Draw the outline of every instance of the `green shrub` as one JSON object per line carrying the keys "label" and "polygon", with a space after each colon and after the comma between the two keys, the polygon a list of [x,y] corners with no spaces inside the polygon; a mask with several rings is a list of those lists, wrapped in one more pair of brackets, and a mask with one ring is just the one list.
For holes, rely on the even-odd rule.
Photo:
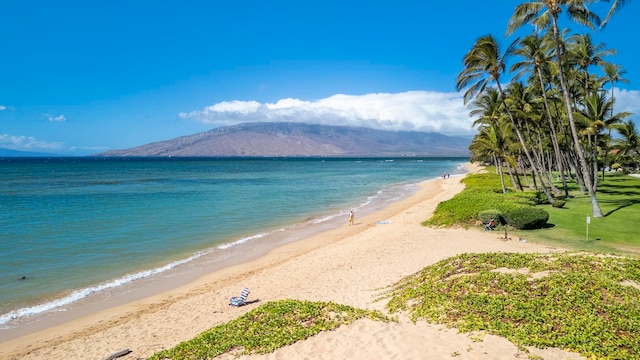
{"label": "green shrub", "polygon": [[543,227],[547,222],[549,217],[549,213],[542,209],[531,207],[525,208],[513,209],[503,213],[503,217],[508,225],[510,225],[518,229],[522,229],[526,230],[531,229],[538,229]]}
{"label": "green shrub", "polygon": [[553,207],[556,208],[563,208],[566,203],[566,201],[562,200],[554,200],[554,202],[552,204]]}
{"label": "green shrub", "polygon": [[[483,173],[481,174],[469,174],[460,181],[467,185],[462,192],[450,199],[439,203],[432,217],[421,224],[427,226],[442,226],[449,227],[454,225],[469,226],[475,226],[480,212],[492,209],[496,210],[503,214],[507,211],[511,211],[524,208],[530,208],[538,202],[536,199],[537,195],[532,192],[519,193],[511,192],[502,195],[499,175],[492,173]],[[503,224],[506,222],[500,217],[494,218]],[[484,222],[488,222],[491,218]]]}
{"label": "green shrub", "polygon": [[489,210],[484,210],[479,212],[478,215],[478,220],[482,222],[484,224],[488,223],[492,219],[498,221],[496,222],[500,222],[501,215],[501,211],[495,209],[491,209]]}

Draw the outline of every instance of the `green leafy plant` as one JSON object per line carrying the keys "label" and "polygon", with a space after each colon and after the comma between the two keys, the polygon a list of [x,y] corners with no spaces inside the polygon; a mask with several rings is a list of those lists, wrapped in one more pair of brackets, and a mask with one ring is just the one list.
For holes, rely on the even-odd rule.
{"label": "green leafy plant", "polygon": [[498,221],[496,222],[501,222],[501,214],[502,214],[499,210],[491,209],[489,210],[484,210],[479,212],[477,217],[479,221],[485,224],[492,220],[492,219]]}
{"label": "green leafy plant", "polygon": [[509,210],[502,215],[507,224],[519,229],[538,229],[543,227],[547,222],[549,217],[549,213],[543,209],[531,207],[532,208],[521,208]]}
{"label": "green leafy plant", "polygon": [[640,359],[640,260],[636,259],[579,252],[547,254],[518,254],[508,253],[464,254],[441,261],[393,285],[381,296],[389,299],[387,307],[392,313],[406,311],[413,320],[420,319],[453,327],[463,332],[481,331],[505,337],[519,346],[556,347],[578,352],[586,357],[614,359]]}
{"label": "green leafy plant", "polygon": [[290,300],[281,300],[267,303],[233,320],[215,327],[188,341],[179,344],[173,348],[159,352],[153,355],[149,360],[179,360],[212,359],[219,355],[230,352],[239,355],[256,353],[263,354],[272,352],[279,348],[305,339],[323,331],[328,331],[362,318],[368,318],[379,321],[389,321],[390,319],[379,312],[359,309],[330,302],[317,302]]}
{"label": "green leafy plant", "polygon": [[449,227],[454,225],[461,226],[476,226],[480,215],[486,211],[495,211],[502,214],[508,211],[533,208],[533,204],[538,203],[538,195],[534,192],[515,193],[511,192],[503,194],[501,190],[500,179],[498,175],[491,173],[484,173],[480,174],[469,174],[461,180],[466,186],[464,190],[451,199],[439,203],[432,217],[424,222],[424,226],[440,226]]}

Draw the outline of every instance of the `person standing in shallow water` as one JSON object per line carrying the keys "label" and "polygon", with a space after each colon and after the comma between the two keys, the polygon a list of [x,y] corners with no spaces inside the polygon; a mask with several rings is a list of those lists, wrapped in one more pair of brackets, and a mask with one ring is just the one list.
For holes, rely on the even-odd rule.
{"label": "person standing in shallow water", "polygon": [[354,213],[352,210],[349,215],[349,225],[353,225],[354,223]]}

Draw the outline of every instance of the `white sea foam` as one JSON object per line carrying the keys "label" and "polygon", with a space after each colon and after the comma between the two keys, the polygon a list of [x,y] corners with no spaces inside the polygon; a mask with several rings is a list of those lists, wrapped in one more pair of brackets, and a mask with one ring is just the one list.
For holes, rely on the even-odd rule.
{"label": "white sea foam", "polygon": [[239,239],[233,242],[229,243],[222,244],[217,247],[218,249],[223,250],[233,247],[251,240],[262,238],[270,234],[266,233],[261,233],[259,234],[258,234]]}
{"label": "white sea foam", "polygon": [[164,266],[127,275],[117,279],[101,284],[73,291],[67,296],[44,303],[29,307],[22,308],[0,315],[0,326],[4,326],[17,319],[37,315],[51,311],[67,311],[62,307],[85,298],[95,293],[124,285],[128,283],[164,272],[199,258],[209,252],[199,252],[187,258],[170,263]]}
{"label": "white sea foam", "polygon": [[[145,278],[171,270],[179,266],[197,259],[211,252],[212,251],[203,251],[195,254],[187,258],[175,261],[164,266],[127,275],[117,279],[101,284],[77,290],[64,297],[33,306],[18,309],[5,314],[0,315],[0,328],[7,328],[9,323],[18,319],[41,314],[48,312],[57,312],[68,311],[62,307],[85,298],[93,294],[127,284],[137,280]],[[262,238],[270,234],[268,233],[262,233],[245,237],[230,243],[219,245],[216,249],[224,250],[251,240]],[[281,229],[277,231],[282,231],[285,229]]]}
{"label": "white sea foam", "polygon": [[313,219],[312,222],[314,224],[324,223],[325,222],[330,221],[341,215],[337,214],[331,214],[333,215],[329,215]]}

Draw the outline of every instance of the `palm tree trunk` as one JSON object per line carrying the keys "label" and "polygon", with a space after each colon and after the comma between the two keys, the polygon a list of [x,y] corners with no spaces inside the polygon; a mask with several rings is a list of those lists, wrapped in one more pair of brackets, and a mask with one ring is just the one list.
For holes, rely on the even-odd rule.
{"label": "palm tree trunk", "polygon": [[[507,168],[508,172],[512,185],[513,189],[516,190],[518,189],[518,185],[514,177],[512,168],[508,160],[507,162]],[[520,191],[522,191],[522,188],[520,188]]]}
{"label": "palm tree trunk", "polygon": [[[608,155],[610,150],[611,132],[611,127],[608,127],[608,136],[605,143],[605,147],[603,157],[602,179],[603,182],[605,178],[605,170],[608,164]],[[613,102],[614,100],[614,84],[613,80],[610,81],[611,87],[611,98]],[[613,104],[611,107],[611,115],[615,114],[614,113]]]}
{"label": "palm tree trunk", "polygon": [[584,152],[580,144],[575,122],[573,116],[571,101],[569,97],[568,88],[562,69],[562,65],[561,56],[562,52],[559,32],[558,27],[558,15],[553,13],[553,31],[555,40],[556,54],[556,59],[558,63],[560,80],[568,118],[576,152],[578,155],[583,174],[584,183],[590,196],[592,207],[592,217],[597,218],[603,217],[602,211],[597,201],[595,189],[592,179],[589,175],[590,172],[586,160]]}
{"label": "palm tree trunk", "polygon": [[556,132],[555,125],[553,122],[551,112],[549,106],[543,79],[542,73],[539,67],[536,67],[541,87],[544,105],[551,133],[552,144],[555,152],[557,166],[560,173],[562,183],[564,192],[566,199],[569,195],[568,192],[568,188],[564,172],[564,168],[561,156],[557,133]]}
{"label": "palm tree trunk", "polygon": [[[505,95],[499,81],[496,82],[499,92],[501,96],[502,102],[509,117],[514,127],[517,136],[521,144],[527,158],[534,173],[534,182],[536,177],[541,179],[540,174],[536,165],[533,160],[522,133],[509,108],[505,100]],[[553,198],[544,184],[542,184],[542,189],[549,201],[549,202],[553,203]]]}
{"label": "palm tree trunk", "polygon": [[506,194],[507,191],[506,190],[504,178],[504,174],[503,170],[502,163],[501,159],[497,159],[499,172],[501,182],[501,186],[503,194]]}
{"label": "palm tree trunk", "polygon": [[[609,126],[608,130],[608,134],[607,137],[605,141],[605,145],[603,151],[603,159],[602,176],[601,180],[604,181],[605,177],[605,171],[608,166],[608,155],[610,147],[611,133],[611,129]],[[612,113],[613,115],[613,111],[612,109]]]}

